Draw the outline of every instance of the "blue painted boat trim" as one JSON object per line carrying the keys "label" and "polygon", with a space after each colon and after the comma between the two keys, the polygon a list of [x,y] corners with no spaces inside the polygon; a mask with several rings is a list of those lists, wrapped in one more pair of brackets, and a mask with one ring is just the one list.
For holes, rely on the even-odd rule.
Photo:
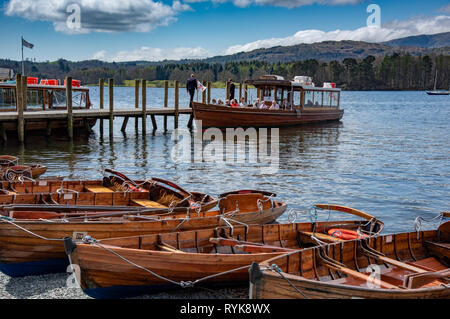
{"label": "blue painted boat trim", "polygon": [[52,259],[40,261],[30,262],[16,263],[12,263],[0,264],[0,271],[7,275],[11,277],[21,277],[28,276],[41,275],[53,273],[59,273],[66,272],[67,268],[69,265],[68,258],[62,259]]}
{"label": "blue painted boat trim", "polygon": [[[134,297],[142,295],[152,294],[174,290],[178,290],[182,289],[180,286],[172,284],[159,284],[161,285],[126,286],[117,286],[93,288],[84,289],[83,291],[88,295],[93,298],[100,299],[116,299]],[[193,288],[197,287],[220,288],[245,286],[246,283],[240,282],[229,282],[225,283],[204,283],[200,285],[197,285]]]}

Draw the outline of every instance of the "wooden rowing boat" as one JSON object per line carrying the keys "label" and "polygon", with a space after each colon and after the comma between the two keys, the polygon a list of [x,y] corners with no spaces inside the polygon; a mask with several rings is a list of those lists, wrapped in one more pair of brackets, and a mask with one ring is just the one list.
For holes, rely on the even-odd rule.
{"label": "wooden rowing boat", "polygon": [[[4,195],[0,195],[0,205],[4,205],[1,210],[9,212],[20,209],[17,205],[22,204],[64,205],[129,206],[143,207],[167,210],[170,207],[177,211],[185,212],[186,208],[199,209],[206,211],[216,207],[218,200],[212,196],[204,193],[187,191],[172,182],[157,178],[144,181],[135,181],[115,175],[111,175],[102,180],[80,181],[45,180],[18,182],[1,182]],[[32,208],[28,206],[28,211]]]}
{"label": "wooden rowing boat", "polygon": [[418,299],[429,298],[433,299],[450,298],[450,222],[444,222],[437,230],[406,233],[400,233],[332,244],[322,247],[317,247],[274,258],[259,264],[253,264],[250,273],[251,282],[250,287],[250,294],[255,298],[266,299],[339,298],[337,299],[356,298],[383,299]]}
{"label": "wooden rowing boat", "polygon": [[[80,270],[77,274],[82,288],[88,295],[98,298],[122,297],[154,292],[178,286],[156,277],[146,271],[131,264],[127,261],[135,263],[175,282],[194,282],[198,279],[241,268],[266,259],[300,249],[316,245],[312,237],[313,232],[316,237],[327,236],[329,230],[337,227],[352,230],[360,229],[364,231],[376,230],[381,231],[383,224],[370,216],[370,221],[309,222],[285,224],[238,226],[231,228],[226,227],[177,233],[149,235],[93,241],[75,242],[70,238],[66,238],[66,251],[76,269]],[[212,285],[242,284],[248,282],[248,267],[211,278],[201,284]],[[333,206],[341,211],[358,212],[345,207]]]}
{"label": "wooden rowing boat", "polygon": [[[252,193],[248,194],[232,195],[222,198],[217,211],[192,211],[186,208],[184,212],[175,212],[163,214],[146,216],[132,212],[128,214],[113,212],[95,216],[84,215],[80,217],[72,217],[61,219],[15,219],[11,220],[7,217],[0,218],[0,271],[12,277],[65,271],[68,264],[64,251],[62,239],[68,236],[76,238],[88,235],[98,239],[180,231],[212,228],[236,223],[255,224],[264,224],[273,222],[284,213],[287,207],[284,203],[272,200],[264,195]],[[40,239],[35,234],[45,237]],[[236,206],[240,207],[238,211],[235,210]],[[50,238],[61,240],[46,240]]]}
{"label": "wooden rowing boat", "polygon": [[0,175],[2,180],[7,181],[23,181],[24,178],[33,179],[37,178],[44,174],[47,170],[47,167],[38,164],[18,165],[18,158],[14,156],[6,155],[0,155]]}

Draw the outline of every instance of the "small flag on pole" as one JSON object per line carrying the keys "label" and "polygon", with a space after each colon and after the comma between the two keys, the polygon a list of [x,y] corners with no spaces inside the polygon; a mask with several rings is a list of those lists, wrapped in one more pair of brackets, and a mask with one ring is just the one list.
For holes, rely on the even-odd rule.
{"label": "small flag on pole", "polygon": [[206,88],[201,82],[197,80],[197,89],[201,90],[202,94],[206,89]]}
{"label": "small flag on pole", "polygon": [[22,45],[28,48],[33,49],[34,46],[35,45],[28,42],[24,39],[22,37]]}

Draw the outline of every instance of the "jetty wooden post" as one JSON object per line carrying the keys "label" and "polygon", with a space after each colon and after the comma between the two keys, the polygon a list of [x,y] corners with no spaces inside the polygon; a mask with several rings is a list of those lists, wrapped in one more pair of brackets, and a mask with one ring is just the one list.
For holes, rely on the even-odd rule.
{"label": "jetty wooden post", "polygon": [[226,84],[226,88],[225,101],[228,100],[229,100],[230,96],[230,82],[227,81]]}
{"label": "jetty wooden post", "polygon": [[[104,79],[102,78],[100,79],[99,80],[99,104],[100,102],[99,107],[100,109],[104,109]],[[103,119],[100,119],[100,133],[102,136],[103,132]]]}
{"label": "jetty wooden post", "polygon": [[68,135],[70,139],[73,139],[73,115],[72,94],[72,77],[68,76],[65,81],[66,83],[66,105],[67,109],[68,129]]}
{"label": "jetty wooden post", "polygon": [[24,126],[23,105],[23,83],[21,74],[17,74],[16,81],[16,93],[17,101],[18,123],[17,127],[18,133],[18,139],[20,143],[24,143]]}
{"label": "jetty wooden post", "polygon": [[174,85],[174,93],[175,97],[174,102],[174,106],[175,110],[174,115],[174,129],[177,129],[178,127],[179,108],[179,81],[177,80],[175,80]]}
{"label": "jetty wooden post", "polygon": [[207,84],[207,103],[210,104],[211,102],[211,82],[208,81]]}
{"label": "jetty wooden post", "polygon": [[[166,80],[164,83],[164,108],[167,108],[168,106],[168,92],[169,82]],[[164,133],[166,133],[168,131],[167,126],[167,115],[165,115],[164,118]]]}
{"label": "jetty wooden post", "polygon": [[[202,103],[204,103],[205,105],[207,97],[206,96],[207,90],[204,90],[202,93]],[[203,83],[203,87],[204,85],[206,88],[207,83],[206,85],[206,81],[203,81],[202,85]]]}
{"label": "jetty wooden post", "polygon": [[239,86],[239,101],[238,101],[240,104],[242,97],[242,87],[243,89],[242,84],[240,81]]}
{"label": "jetty wooden post", "polygon": [[[139,91],[140,81],[141,80],[137,79],[135,81],[135,108],[138,109],[139,107]],[[136,134],[138,131],[138,117],[135,117],[135,126]]]}
{"label": "jetty wooden post", "polygon": [[142,134],[145,135],[146,133],[146,114],[147,110],[146,101],[146,81],[144,78],[142,81]]}
{"label": "jetty wooden post", "polygon": [[7,141],[7,136],[6,131],[4,126],[4,122],[0,122],[0,132],[3,142],[6,143]]}
{"label": "jetty wooden post", "polygon": [[247,84],[244,84],[244,95],[245,103],[248,103],[248,88]]}
{"label": "jetty wooden post", "polygon": [[113,137],[114,133],[114,129],[113,125],[114,117],[113,111],[114,107],[114,98],[113,94],[114,86],[114,82],[113,78],[110,78],[108,82],[109,96],[109,133],[110,137]]}

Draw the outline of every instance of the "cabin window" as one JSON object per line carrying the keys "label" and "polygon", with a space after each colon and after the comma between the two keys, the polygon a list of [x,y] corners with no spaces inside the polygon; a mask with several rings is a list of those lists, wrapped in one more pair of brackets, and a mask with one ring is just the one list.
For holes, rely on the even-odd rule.
{"label": "cabin window", "polygon": [[86,105],[86,92],[78,91],[74,91],[72,97],[72,101],[73,107],[85,107]]}
{"label": "cabin window", "polygon": [[332,92],[323,92],[323,107],[330,107],[331,105],[331,100]]}
{"label": "cabin window", "polygon": [[276,101],[278,105],[282,105],[284,99],[283,95],[284,91],[282,88],[278,88],[277,90],[276,88]]}
{"label": "cabin window", "polygon": [[42,109],[43,105],[43,91],[41,90],[34,90],[28,89],[27,92],[27,109],[34,109],[38,108]]}
{"label": "cabin window", "polygon": [[293,97],[293,103],[295,107],[300,107],[301,105],[301,92],[299,91],[294,91],[293,94],[294,94]]}
{"label": "cabin window", "polygon": [[51,99],[52,103],[50,105],[53,107],[66,107],[66,95],[65,91],[53,90],[54,91],[49,91],[49,97],[51,97]]}
{"label": "cabin window", "polygon": [[16,108],[16,94],[15,89],[5,88],[0,88],[0,108]]}
{"label": "cabin window", "polygon": [[333,107],[337,107],[339,106],[339,102],[340,94],[339,92],[330,92],[331,102],[331,106]]}
{"label": "cabin window", "polygon": [[312,91],[305,91],[305,100],[304,107],[313,107],[314,105],[314,95]]}
{"label": "cabin window", "polygon": [[263,92],[263,97],[272,97],[272,92],[273,88],[271,87],[264,87]]}
{"label": "cabin window", "polygon": [[323,103],[323,92],[319,91],[314,91],[313,94],[313,99],[314,107],[322,107]]}

